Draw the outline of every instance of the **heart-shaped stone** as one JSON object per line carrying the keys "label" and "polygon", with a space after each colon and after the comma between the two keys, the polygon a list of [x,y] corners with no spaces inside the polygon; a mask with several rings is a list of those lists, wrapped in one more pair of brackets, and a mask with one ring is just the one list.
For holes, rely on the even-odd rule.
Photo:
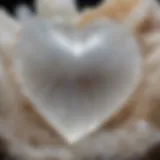
{"label": "heart-shaped stone", "polygon": [[86,135],[94,131],[116,111],[121,107],[124,102],[133,91],[136,85],[140,75],[140,68],[141,62],[139,53],[139,49],[134,39],[125,28],[118,24],[107,21],[98,21],[81,30],[77,30],[71,25],[61,22],[54,22],[42,20],[34,20],[26,24],[21,34],[20,39],[15,47],[13,61],[13,68],[19,83],[22,89],[22,93],[29,98],[37,112],[54,128],[70,143],[74,143],[82,138]]}

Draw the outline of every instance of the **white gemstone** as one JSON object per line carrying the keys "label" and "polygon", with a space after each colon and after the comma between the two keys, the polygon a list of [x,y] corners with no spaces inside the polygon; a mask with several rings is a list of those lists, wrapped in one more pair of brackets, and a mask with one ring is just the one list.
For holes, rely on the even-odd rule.
{"label": "white gemstone", "polygon": [[138,47],[134,39],[125,28],[120,25],[107,21],[98,21],[81,30],[77,30],[68,24],[48,21],[34,20],[25,26],[18,43],[15,48],[15,57],[13,57],[14,70],[21,86],[23,94],[29,98],[37,112],[55,129],[65,138],[69,144],[76,142],[82,138],[98,129],[103,122],[110,118],[113,113],[120,109],[128,97],[134,90],[140,75],[141,61]]}

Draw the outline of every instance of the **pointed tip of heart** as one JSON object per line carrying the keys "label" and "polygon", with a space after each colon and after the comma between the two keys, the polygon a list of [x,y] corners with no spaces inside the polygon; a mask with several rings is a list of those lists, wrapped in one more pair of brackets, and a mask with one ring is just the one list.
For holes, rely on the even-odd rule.
{"label": "pointed tip of heart", "polygon": [[96,131],[99,127],[100,129],[101,124],[100,126],[98,121],[97,123],[94,124],[94,123],[89,126],[86,126],[74,128],[68,128],[62,127],[60,128],[58,124],[57,129],[57,130],[60,134],[66,143],[70,145],[75,144],[82,140],[84,138],[95,132],[95,129]]}

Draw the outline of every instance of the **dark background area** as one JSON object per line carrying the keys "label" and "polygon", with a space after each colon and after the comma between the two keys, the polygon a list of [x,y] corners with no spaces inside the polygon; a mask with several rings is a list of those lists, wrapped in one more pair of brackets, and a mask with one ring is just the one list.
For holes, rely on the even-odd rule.
{"label": "dark background area", "polygon": [[[35,10],[34,4],[35,0],[0,0],[0,6],[2,6],[6,8],[11,14],[13,14],[15,7],[19,4],[25,4],[29,5],[29,6],[32,11],[36,11]],[[80,11],[86,7],[90,6],[91,7],[95,7],[93,6],[97,5],[103,1],[104,0],[75,0],[77,7]]]}
{"label": "dark background area", "polygon": [[[9,11],[12,15],[14,12],[15,7],[19,4],[27,4],[30,8],[32,11],[36,11],[35,10],[34,4],[35,0],[0,0],[0,6],[2,6],[8,10],[8,13]],[[93,7],[101,3],[102,2],[104,1],[102,0],[75,0],[77,7],[81,12],[84,8],[89,7]],[[160,0],[156,0],[159,1],[160,3]]]}
{"label": "dark background area", "polygon": [[[14,12],[15,7],[20,4],[27,4],[33,12],[34,10],[35,12],[35,8],[34,6],[35,0],[0,0],[0,6],[2,6],[6,9],[7,9],[9,13],[13,14]],[[89,7],[93,7],[103,2],[105,0],[75,0],[77,7],[81,12],[84,8]],[[160,0],[156,0],[159,1],[160,3]]]}

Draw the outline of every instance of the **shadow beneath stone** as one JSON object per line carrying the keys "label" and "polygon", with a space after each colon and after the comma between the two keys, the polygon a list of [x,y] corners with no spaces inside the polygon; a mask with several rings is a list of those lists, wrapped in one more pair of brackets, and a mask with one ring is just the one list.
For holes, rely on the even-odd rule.
{"label": "shadow beneath stone", "polygon": [[147,151],[146,155],[141,159],[139,160],[160,160],[160,143],[156,145],[155,145]]}

